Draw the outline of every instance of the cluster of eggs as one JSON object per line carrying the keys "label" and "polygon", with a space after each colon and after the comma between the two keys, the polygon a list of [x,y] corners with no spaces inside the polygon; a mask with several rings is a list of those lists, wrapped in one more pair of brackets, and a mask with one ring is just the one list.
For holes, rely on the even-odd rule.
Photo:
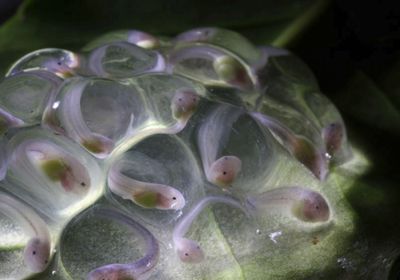
{"label": "cluster of eggs", "polygon": [[[327,223],[331,218],[331,210],[327,199],[317,191],[302,185],[274,186],[265,191],[264,187],[280,167],[276,162],[294,162],[317,180],[325,181],[331,167],[345,162],[350,156],[345,127],[339,113],[330,101],[320,93],[317,83],[307,67],[288,51],[271,47],[257,47],[235,32],[217,28],[200,28],[185,32],[173,38],[156,37],[137,30],[111,32],[93,41],[77,53],[61,49],[41,49],[25,55],[13,64],[0,82],[0,212],[16,223],[28,238],[23,255],[24,263],[18,275],[27,275],[44,271],[52,259],[63,231],[74,218],[84,215],[100,216],[129,225],[145,240],[146,248],[144,256],[130,263],[118,263],[88,268],[87,279],[135,279],[149,273],[157,264],[161,250],[157,239],[143,223],[157,223],[146,216],[150,212],[177,213],[161,223],[174,226],[169,234],[180,261],[194,263],[202,261],[205,255],[198,242],[185,237],[194,221],[209,203],[229,204],[244,213],[244,219],[254,219],[266,206],[280,209],[295,219],[305,223]],[[140,224],[132,215],[142,216]],[[97,202],[105,198],[106,207]]]}

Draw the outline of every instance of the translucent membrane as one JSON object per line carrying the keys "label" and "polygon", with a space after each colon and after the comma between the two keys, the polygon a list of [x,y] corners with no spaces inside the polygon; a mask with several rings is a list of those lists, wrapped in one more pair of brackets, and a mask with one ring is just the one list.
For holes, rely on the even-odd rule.
{"label": "translucent membrane", "polygon": [[208,181],[223,188],[233,187],[231,191],[236,192],[248,191],[252,189],[257,189],[265,184],[265,180],[275,169],[281,159],[279,145],[271,134],[267,131],[263,129],[244,111],[234,106],[223,104],[207,104],[211,109],[206,110],[205,115],[200,116],[199,123],[197,127],[196,135],[197,145],[202,162],[204,172]]}
{"label": "translucent membrane", "polygon": [[116,42],[114,43],[110,43],[99,47],[91,51],[87,59],[86,71],[91,75],[110,78],[128,78],[140,74],[148,72],[162,72],[165,68],[165,61],[161,54],[155,51],[146,50],[135,45],[125,42]]}
{"label": "translucent membrane", "polygon": [[36,70],[43,70],[51,72],[61,77],[68,77],[74,74],[76,69],[80,67],[81,62],[77,54],[67,50],[54,48],[47,48],[43,49],[37,50],[27,54],[21,58],[12,65],[7,72],[6,76],[10,76],[23,71]]}
{"label": "translucent membrane", "polygon": [[29,238],[24,250],[23,256],[24,262],[30,272],[36,273],[44,271],[49,264],[52,253],[51,251],[52,247],[50,234],[46,224],[38,214],[31,208],[12,196],[0,192],[0,212],[6,215],[20,226]]}
{"label": "translucent membrane", "polygon": [[[113,161],[112,165],[108,173],[108,186],[111,192],[110,197],[134,212],[140,214],[143,219],[150,223],[161,224],[170,224],[172,220],[181,215],[181,211],[184,205],[186,209],[186,201],[191,201],[202,192],[201,186],[202,182],[199,168],[196,161],[190,151],[189,147],[176,136],[164,135],[155,135],[144,140],[126,152],[119,158]],[[159,154],[157,148],[160,144],[165,148],[163,152]],[[117,180],[122,176],[123,180]],[[112,172],[117,172],[117,176]],[[173,165],[169,164],[174,161]]]}
{"label": "translucent membrane", "polygon": [[140,128],[147,114],[144,99],[134,87],[119,82],[97,78],[85,79],[79,78],[75,78],[67,81],[62,85],[56,98],[49,108],[48,114],[44,120],[44,124],[58,132],[67,135],[75,141],[79,143],[92,154],[99,158],[103,158],[107,157],[121,140],[133,133]]}
{"label": "translucent membrane", "polygon": [[85,51],[89,51],[109,43],[122,42],[127,42],[131,44],[137,45],[139,47],[146,49],[153,49],[159,47],[161,43],[159,39],[148,33],[143,32],[138,30],[118,30],[120,31],[115,31],[107,33],[95,39],[87,44],[82,50]]}
{"label": "translucent membrane", "polygon": [[261,82],[266,85],[265,95],[266,95],[265,103],[275,103],[286,110],[289,108],[296,111],[308,120],[306,121],[317,128],[318,132],[317,139],[322,136],[327,154],[329,158],[333,163],[340,164],[347,160],[351,155],[347,142],[346,130],[340,114],[336,108],[326,97],[322,95],[315,77],[308,67],[300,59],[293,55],[280,56],[272,57],[260,72],[258,77]]}
{"label": "translucent membrane", "polygon": [[119,154],[128,149],[142,139],[155,134],[176,134],[183,130],[186,126],[191,117],[196,111],[201,101],[201,97],[205,96],[205,89],[200,85],[185,78],[176,76],[172,77],[165,74],[144,74],[132,79],[126,80],[127,84],[134,86],[140,93],[146,102],[143,108],[146,112],[145,118],[141,118],[141,124],[140,129],[134,131],[128,139],[114,153]]}
{"label": "translucent membrane", "polygon": [[207,85],[215,85],[236,87],[245,90],[251,90],[254,86],[254,78],[249,67],[239,58],[227,51],[216,47],[204,45],[189,45],[187,46],[178,47],[169,53],[168,68],[170,72],[179,74],[201,82]]}
{"label": "translucent membrane", "polygon": [[10,141],[8,147],[10,153],[9,166],[6,179],[10,184],[4,187],[9,191],[19,197],[55,221],[61,226],[74,215],[92,203],[102,194],[104,185],[104,176],[94,159],[80,147],[68,139],[43,130],[33,129],[26,131],[22,131],[16,134]]}
{"label": "translucent membrane", "polygon": [[176,36],[174,41],[178,46],[180,45],[192,43],[204,43],[220,47],[224,49],[228,50],[233,53],[240,57],[250,65],[257,64],[261,57],[260,51],[248,40],[244,37],[238,33],[230,30],[220,28],[212,27],[207,27],[203,28],[196,28],[182,33]]}
{"label": "translucent membrane", "polygon": [[62,81],[62,79],[50,72],[39,70],[33,70],[35,71],[21,72],[3,79],[0,83],[0,108],[7,108],[7,111],[24,123],[22,125],[31,125],[40,124],[45,108],[54,97]]}
{"label": "translucent membrane", "polygon": [[[117,209],[108,207],[95,207],[77,216],[64,232],[60,249],[60,257],[69,276],[75,279],[79,278],[83,275],[87,275],[87,279],[141,279],[142,275],[148,273],[157,263],[159,252],[159,245],[153,234],[131,216]],[[107,236],[107,232],[111,230],[118,236],[116,242],[106,242],[101,247],[96,245]],[[83,246],[88,248],[82,252],[75,251],[80,248]]]}

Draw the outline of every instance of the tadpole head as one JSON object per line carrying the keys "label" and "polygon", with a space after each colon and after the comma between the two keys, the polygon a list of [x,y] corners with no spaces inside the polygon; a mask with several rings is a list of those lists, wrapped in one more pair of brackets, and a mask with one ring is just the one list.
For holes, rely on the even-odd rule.
{"label": "tadpole head", "polygon": [[171,109],[175,118],[180,119],[188,119],[194,112],[197,108],[200,99],[198,95],[193,91],[195,90],[187,89],[181,89],[177,91],[172,99],[171,105]]}
{"label": "tadpole head", "polygon": [[175,243],[176,249],[176,251],[179,257],[182,262],[191,263],[197,263],[201,262],[204,258],[204,254],[201,248],[198,243],[192,240],[185,238],[179,238],[179,239],[176,245]]}
{"label": "tadpole head", "polygon": [[29,240],[24,250],[24,261],[27,267],[32,271],[37,273],[44,271],[47,267],[49,263],[50,259],[50,244],[49,240],[44,240],[40,238],[34,237]]}
{"label": "tadpole head", "polygon": [[324,222],[328,220],[330,216],[330,211],[328,203],[322,195],[314,191],[305,191],[300,199],[293,204],[292,213],[299,219],[305,222]]}
{"label": "tadpole head", "polygon": [[209,173],[209,180],[213,183],[220,187],[225,188],[229,186],[233,183],[241,169],[241,161],[238,157],[234,156],[223,156],[211,164]]}
{"label": "tadpole head", "polygon": [[182,209],[185,205],[186,201],[181,192],[175,189],[171,188],[166,191],[166,192],[161,194],[159,201],[160,206],[164,209],[178,210]]}

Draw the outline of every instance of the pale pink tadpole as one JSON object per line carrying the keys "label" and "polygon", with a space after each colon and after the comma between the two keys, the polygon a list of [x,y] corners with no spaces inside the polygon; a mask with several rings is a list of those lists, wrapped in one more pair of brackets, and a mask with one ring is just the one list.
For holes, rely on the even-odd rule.
{"label": "pale pink tadpole", "polygon": [[233,123],[240,117],[243,112],[235,107],[226,105],[221,105],[216,107],[202,123],[197,133],[197,143],[203,165],[204,172],[208,181],[222,188],[226,188],[232,185],[241,170],[242,165],[241,160],[239,157],[232,155],[225,155],[218,158],[224,145],[225,145],[229,138]]}
{"label": "pale pink tadpole", "polygon": [[293,132],[282,123],[272,117],[256,112],[249,113],[256,120],[266,127],[281,140],[284,147],[300,162],[305,166],[320,180],[325,180],[328,173],[328,164],[325,155],[325,151],[324,147],[317,148],[311,141],[304,137],[296,134]]}
{"label": "pale pink tadpole", "polygon": [[[91,186],[91,181],[89,173],[86,167],[82,163],[60,147],[50,141],[42,140],[29,140],[19,145],[14,153],[12,158],[15,165],[21,168],[32,169],[37,170],[45,176],[50,182],[58,182],[62,187],[65,192],[71,192],[83,196],[87,194]],[[30,170],[27,174],[33,174]],[[16,163],[20,161],[20,165]]]}
{"label": "pale pink tadpole", "polygon": [[96,157],[102,159],[107,157],[112,151],[115,145],[114,141],[108,137],[91,131],[84,120],[81,109],[81,99],[83,92],[89,81],[82,81],[72,85],[74,88],[69,91],[64,97],[60,106],[60,108],[63,120],[63,124],[66,131],[67,135],[79,143],[92,154]]}
{"label": "pale pink tadpole", "polygon": [[24,250],[23,256],[25,264],[31,272],[38,273],[44,271],[47,267],[52,256],[50,233],[46,224],[38,214],[31,208],[11,196],[1,193],[0,194],[0,212],[6,215],[20,226],[29,238]]}
{"label": "pale pink tadpole", "polygon": [[167,210],[181,210],[185,205],[185,199],[181,192],[175,188],[167,185],[140,181],[127,176],[122,173],[121,168],[124,162],[116,162],[110,169],[108,176],[108,184],[110,191],[124,199],[127,199],[144,208]]}
{"label": "pale pink tadpole", "polygon": [[231,185],[235,180],[237,176],[241,169],[241,161],[238,157],[234,156],[223,156],[211,164],[208,177],[209,181],[220,187],[225,188]]}
{"label": "pale pink tadpole", "polygon": [[256,210],[272,207],[282,207],[288,209],[293,217],[304,222],[312,223],[321,222],[327,222],[330,218],[330,208],[327,201],[320,193],[303,187],[295,186],[288,187],[281,187],[258,194],[248,196],[247,200]]}

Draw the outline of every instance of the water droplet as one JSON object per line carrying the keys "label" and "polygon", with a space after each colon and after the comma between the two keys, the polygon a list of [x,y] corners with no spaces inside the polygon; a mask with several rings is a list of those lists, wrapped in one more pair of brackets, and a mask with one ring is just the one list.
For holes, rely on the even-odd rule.
{"label": "water droplet", "polygon": [[282,235],[282,231],[275,231],[277,232],[273,232],[268,235],[272,242],[274,242],[276,245],[277,241],[276,238]]}

